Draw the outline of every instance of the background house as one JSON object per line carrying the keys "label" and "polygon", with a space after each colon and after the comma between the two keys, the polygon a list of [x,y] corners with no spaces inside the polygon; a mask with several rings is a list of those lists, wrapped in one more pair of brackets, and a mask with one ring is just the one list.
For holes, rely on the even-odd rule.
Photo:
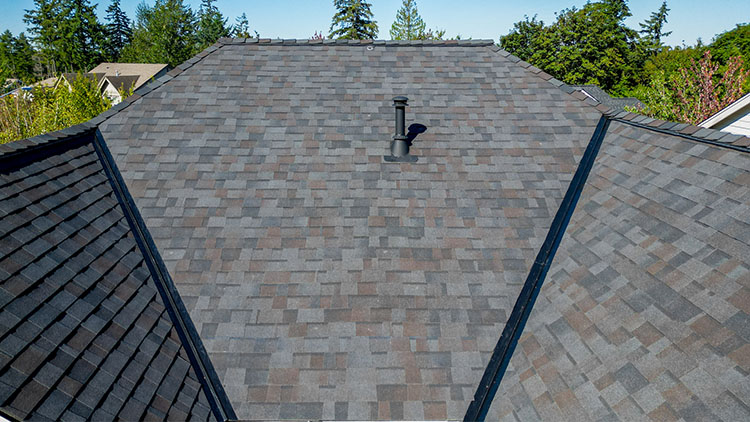
{"label": "background house", "polygon": [[167,64],[135,63],[110,63],[106,62],[98,65],[87,73],[101,74],[105,77],[99,84],[102,93],[112,100],[114,105],[118,103],[122,100],[120,92],[121,88],[126,91],[135,90],[147,83],[166,74],[170,69]]}
{"label": "background house", "polygon": [[[121,91],[126,93],[137,89],[151,81],[164,75],[169,71],[169,66],[165,64],[131,63],[102,63],[86,73],[80,75],[93,81],[101,91],[102,95],[110,99],[114,106],[123,100]],[[52,77],[36,83],[29,87],[19,88],[4,95],[16,95],[23,90],[29,90],[36,86],[55,89],[62,84],[68,86],[68,81],[79,76],[78,73],[64,73],[57,77]]]}
{"label": "background house", "polygon": [[711,128],[739,135],[750,136],[750,93],[748,93],[725,108],[698,125],[705,128]]}

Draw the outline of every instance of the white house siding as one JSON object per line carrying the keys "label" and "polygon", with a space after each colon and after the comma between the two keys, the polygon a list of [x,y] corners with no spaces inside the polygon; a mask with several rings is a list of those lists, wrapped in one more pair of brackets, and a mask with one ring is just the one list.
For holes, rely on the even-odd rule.
{"label": "white house siding", "polygon": [[721,122],[722,123],[713,127],[717,129],[735,134],[741,135],[750,136],[750,103],[734,113],[728,118]]}
{"label": "white house siding", "polygon": [[122,99],[120,94],[116,87],[109,83],[105,83],[105,86],[103,90],[103,95],[107,96],[111,100],[113,105],[118,104]]}

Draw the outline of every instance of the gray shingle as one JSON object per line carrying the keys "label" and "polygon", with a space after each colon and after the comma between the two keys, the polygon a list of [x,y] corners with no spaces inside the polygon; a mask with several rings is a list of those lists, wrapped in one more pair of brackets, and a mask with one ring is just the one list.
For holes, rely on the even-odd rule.
{"label": "gray shingle", "polygon": [[[569,420],[612,418],[619,420],[645,419],[730,420],[748,410],[748,400],[735,392],[748,389],[750,362],[741,356],[750,352],[747,314],[740,305],[750,269],[744,257],[750,253],[749,243],[731,242],[723,232],[735,219],[741,205],[725,198],[750,198],[750,189],[727,180],[716,184],[700,167],[713,167],[712,174],[733,174],[735,169],[750,169],[750,154],[701,144],[620,123],[612,123],[527,325],[511,362],[513,373],[507,372],[490,412],[498,418],[533,410],[548,419]],[[571,337],[591,351],[572,365],[567,356]],[[682,199],[692,201],[691,216],[673,205]],[[693,158],[697,148],[706,153],[702,158]],[[602,291],[605,278],[610,291]],[[600,408],[597,403],[606,403],[607,409]],[[579,382],[582,376],[592,384]],[[607,274],[601,281],[598,274]]]}
{"label": "gray shingle", "polygon": [[[102,131],[198,329],[212,336],[203,339],[241,419],[263,414],[275,419],[298,410],[298,418],[318,418],[329,403],[355,401],[346,406],[347,418],[408,417],[462,418],[470,393],[452,401],[446,372],[453,353],[491,351],[515,297],[599,116],[599,111],[572,99],[554,85],[487,48],[490,43],[458,43],[454,46],[374,44],[371,51],[358,44],[237,44],[229,42],[101,125]],[[417,163],[384,162],[392,134],[393,95],[409,96],[408,121],[428,127],[413,142]],[[408,394],[378,408],[377,377],[348,378],[355,368],[385,369],[405,368]],[[263,386],[273,375],[272,362],[284,370],[317,371],[330,377],[330,384],[312,385],[301,377],[284,379],[281,390]],[[482,363],[468,368],[460,387],[471,390],[481,377]],[[317,368],[318,354],[334,354],[333,367]],[[445,272],[446,281],[425,284],[428,273]],[[143,120],[143,115],[175,110],[156,121]],[[344,321],[326,319],[325,309],[337,310]],[[252,363],[257,352],[267,353],[272,359]],[[320,403],[319,408],[295,407],[295,403]],[[349,398],[349,392],[362,387],[361,395]],[[330,418],[344,411],[333,405]],[[448,405],[432,404],[436,396]]]}

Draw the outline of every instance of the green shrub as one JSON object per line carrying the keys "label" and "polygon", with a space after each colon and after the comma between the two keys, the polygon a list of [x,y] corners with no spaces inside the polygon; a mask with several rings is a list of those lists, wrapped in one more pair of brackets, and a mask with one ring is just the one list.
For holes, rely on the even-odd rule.
{"label": "green shrub", "polygon": [[102,96],[95,81],[79,74],[77,78],[67,84],[62,81],[56,89],[37,87],[31,91],[15,96],[9,95],[0,99],[0,143],[4,143],[35,136],[44,133],[58,130],[81,123],[92,118],[111,107],[110,100]]}

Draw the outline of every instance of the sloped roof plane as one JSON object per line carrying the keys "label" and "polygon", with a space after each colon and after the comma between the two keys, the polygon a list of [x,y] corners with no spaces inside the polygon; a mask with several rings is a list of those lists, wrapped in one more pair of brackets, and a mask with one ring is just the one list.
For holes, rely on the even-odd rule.
{"label": "sloped roof plane", "polygon": [[102,80],[102,86],[106,82],[112,85],[116,90],[123,89],[127,91],[135,86],[135,83],[139,76],[133,75],[129,76],[104,76]]}
{"label": "sloped roof plane", "polygon": [[[749,344],[742,327],[747,286],[743,257],[750,242],[740,222],[747,209],[747,157],[750,138],[613,111],[485,41],[387,42],[224,39],[88,123],[98,126],[161,256],[238,417],[248,419],[456,419],[464,417],[472,400],[482,399],[484,416],[504,420],[702,417],[728,421],[747,412],[747,374],[742,357]],[[426,126],[412,144],[417,163],[386,163],[393,122],[390,99],[397,94],[409,96],[408,121]],[[677,355],[697,363],[692,372],[721,368],[726,378],[716,385],[672,367]],[[505,347],[507,364],[487,378],[499,346]],[[707,323],[724,334],[710,340],[698,325]],[[485,378],[500,389],[495,401],[486,392]],[[517,327],[509,342],[502,344],[508,327]],[[563,242],[542,245],[552,236]],[[692,274],[688,283],[679,274]]]}
{"label": "sloped roof plane", "polygon": [[[452,46],[330,45],[226,44],[159,88],[159,95],[144,95],[140,106],[117,113],[100,126],[187,306],[240,417],[337,419],[414,418],[460,418],[484,368],[483,355],[490,352],[580,156],[598,120],[600,113],[493,51],[484,42]],[[393,129],[391,97],[398,94],[409,97],[408,119],[428,127],[411,148],[420,161],[412,165],[384,162]],[[146,117],[172,109],[180,111],[169,117]]]}
{"label": "sloped roof plane", "polygon": [[15,420],[101,420],[180,419],[215,420],[216,398],[209,379],[213,370],[186,337],[186,323],[170,291],[170,284],[155,267],[160,260],[145,245],[142,229],[134,225],[137,214],[128,205],[110,157],[92,128],[85,132],[37,144],[19,140],[28,147],[18,152],[4,150],[0,158],[0,292],[2,308],[0,319],[0,414]]}
{"label": "sloped roof plane", "polygon": [[685,140],[614,121],[605,139],[534,310],[493,406],[495,416],[525,420],[613,419],[620,420],[745,420],[750,417],[748,406],[750,334],[749,324],[750,265],[745,257],[750,256],[750,154]]}

